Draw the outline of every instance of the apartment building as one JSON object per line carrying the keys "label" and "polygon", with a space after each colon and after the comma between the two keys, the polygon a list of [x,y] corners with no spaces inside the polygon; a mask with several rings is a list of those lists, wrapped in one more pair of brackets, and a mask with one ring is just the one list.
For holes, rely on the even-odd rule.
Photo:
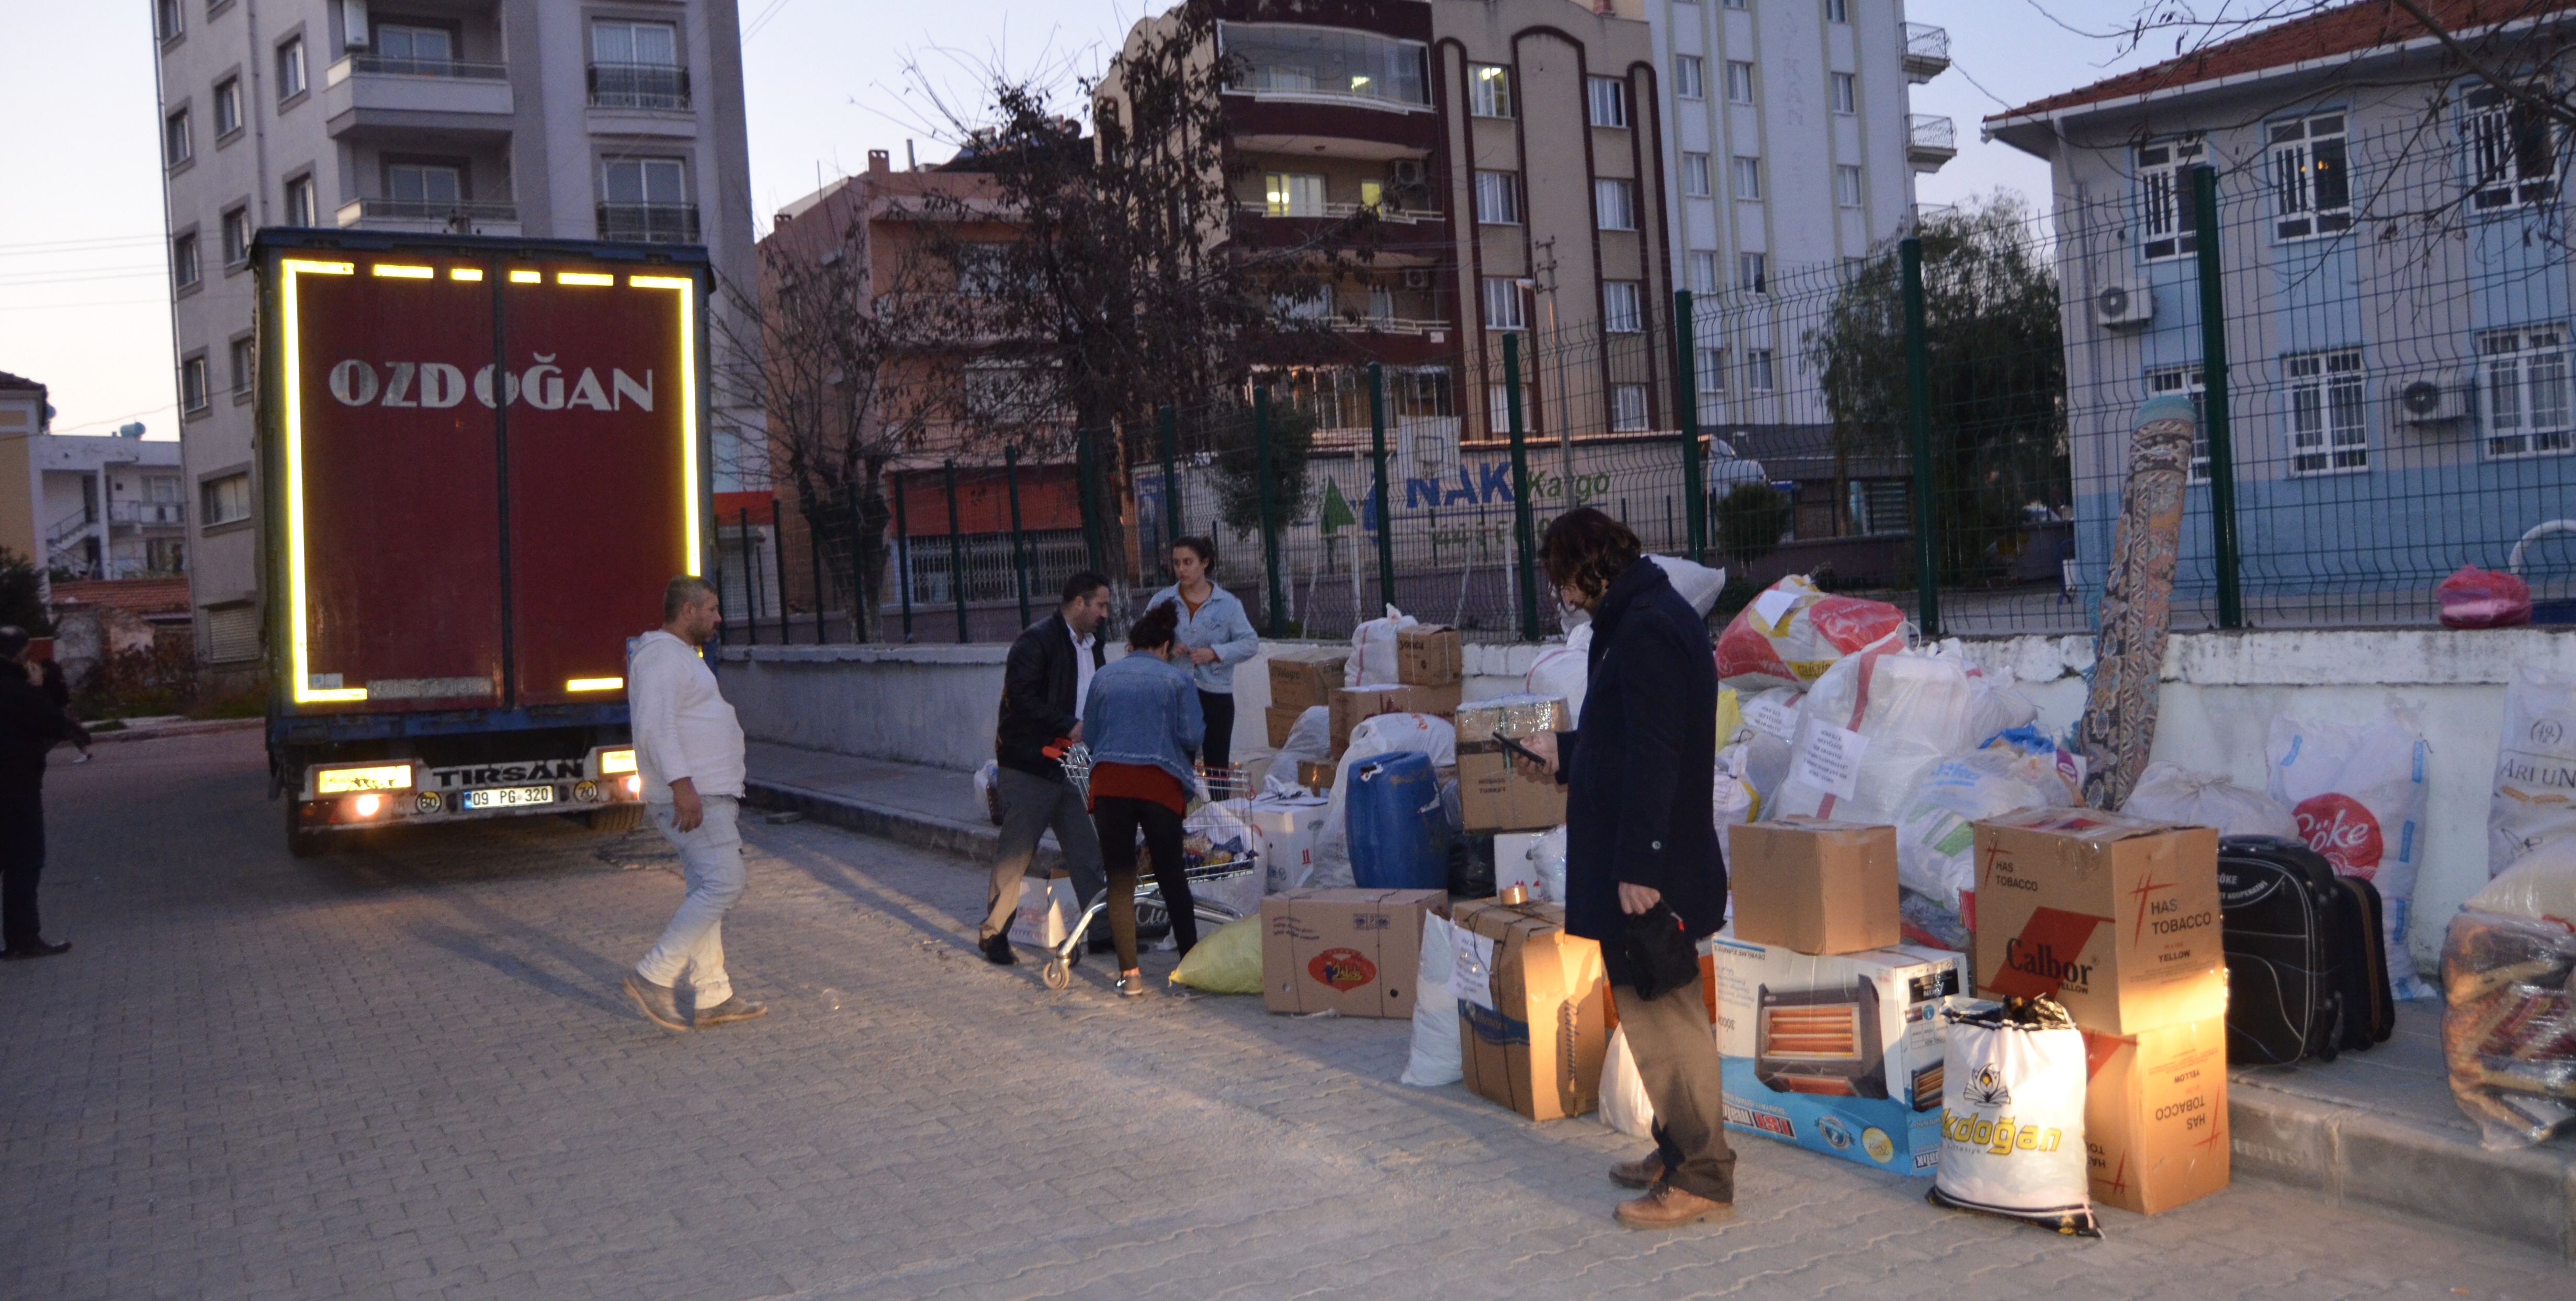
{"label": "apartment building", "polygon": [[[257,658],[254,394],[252,237],[273,226],[706,244],[723,281],[750,286],[752,240],[736,2],[727,0],[153,0],[182,450],[191,513],[186,527],[200,655],[213,664]],[[717,409],[710,433],[720,491],[763,485],[755,413]]]}

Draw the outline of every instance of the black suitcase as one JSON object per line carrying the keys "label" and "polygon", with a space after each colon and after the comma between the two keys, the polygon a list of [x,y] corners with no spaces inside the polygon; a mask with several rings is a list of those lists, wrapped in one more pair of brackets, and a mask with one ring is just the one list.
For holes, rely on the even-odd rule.
{"label": "black suitcase", "polygon": [[2229,968],[2228,1043],[2231,1064],[2287,1064],[2311,1057],[2330,1061],[2343,1049],[2363,1050],[2387,1039],[2393,1028],[2393,1003],[2386,974],[2379,897],[2370,882],[2336,875],[2326,860],[2299,841],[2272,837],[2240,836],[2221,840],[2218,868],[2222,913],[2222,942]]}

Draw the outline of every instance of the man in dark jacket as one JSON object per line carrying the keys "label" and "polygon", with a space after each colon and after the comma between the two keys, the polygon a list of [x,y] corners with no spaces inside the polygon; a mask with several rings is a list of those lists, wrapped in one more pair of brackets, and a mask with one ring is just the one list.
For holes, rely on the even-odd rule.
{"label": "man in dark jacket", "polygon": [[1617,1219],[1633,1228],[1668,1228],[1732,1214],[1734,1156],[1724,1134],[1720,1067],[1699,978],[1644,999],[1620,943],[1630,926],[1672,927],[1692,943],[1723,925],[1728,883],[1712,819],[1717,684],[1707,628],[1625,526],[1597,510],[1583,507],[1551,523],[1541,548],[1547,573],[1567,603],[1590,610],[1593,629],[1586,696],[1574,734],[1538,738],[1543,754],[1551,741],[1567,787],[1566,914],[1569,933],[1601,942],[1621,1025],[1656,1116],[1657,1151],[1611,1170],[1613,1181],[1648,1193],[1617,1207]]}
{"label": "man in dark jacket", "polygon": [[22,628],[0,626],[0,938],[6,941],[0,956],[13,961],[53,956],[69,951],[70,943],[49,944],[40,937],[37,892],[45,854],[41,787],[47,754],[59,741],[70,740],[87,747],[89,734],[43,691],[28,674],[26,659],[32,640]]}
{"label": "man in dark jacket", "polygon": [[1078,895],[1085,903],[1105,893],[1107,881],[1097,837],[1084,801],[1065,776],[1058,758],[1068,745],[1081,739],[1080,709],[1091,675],[1106,663],[1097,632],[1109,609],[1109,584],[1102,575],[1085,570],[1066,581],[1059,610],[1024,631],[1009,649],[996,732],[997,790],[1003,818],[997,856],[992,863],[987,912],[978,935],[987,960],[1004,966],[1015,962],[1007,935],[1018,903],[1021,880],[1046,829],[1053,827]]}

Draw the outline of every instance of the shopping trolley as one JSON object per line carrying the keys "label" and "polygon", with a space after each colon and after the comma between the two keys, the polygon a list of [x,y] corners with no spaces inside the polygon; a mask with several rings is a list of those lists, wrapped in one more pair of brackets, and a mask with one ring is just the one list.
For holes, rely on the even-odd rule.
{"label": "shopping trolley", "polygon": [[[1257,851],[1249,849],[1222,862],[1205,862],[1197,854],[1185,854],[1184,878],[1192,888],[1192,913],[1197,920],[1222,926],[1247,915],[1212,900],[1198,887],[1237,882],[1248,876],[1258,880],[1264,868]],[[1093,924],[1105,924],[1106,892],[1087,901],[1081,915],[1061,942],[1052,947],[1040,973],[1048,988],[1062,992],[1070,988],[1072,968],[1080,963]],[[1136,922],[1140,932],[1168,924],[1169,919],[1158,881],[1141,872],[1135,898]],[[1202,768],[1199,775],[1211,801],[1240,795],[1243,784],[1239,768]],[[1076,742],[1059,759],[1069,779],[1087,803],[1091,756],[1087,748]]]}

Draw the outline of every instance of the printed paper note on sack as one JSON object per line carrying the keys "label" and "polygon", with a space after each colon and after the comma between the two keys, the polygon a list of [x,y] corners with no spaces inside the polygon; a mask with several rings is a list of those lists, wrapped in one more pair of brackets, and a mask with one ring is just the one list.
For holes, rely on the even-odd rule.
{"label": "printed paper note on sack", "polygon": [[1744,722],[1755,730],[1785,743],[1793,743],[1797,717],[1795,711],[1776,700],[1756,699],[1744,705],[1741,712]]}
{"label": "printed paper note on sack", "polygon": [[1800,781],[1843,800],[1855,796],[1858,770],[1869,746],[1869,739],[1857,732],[1812,719],[1805,720],[1806,731],[1798,750],[1795,774]]}

